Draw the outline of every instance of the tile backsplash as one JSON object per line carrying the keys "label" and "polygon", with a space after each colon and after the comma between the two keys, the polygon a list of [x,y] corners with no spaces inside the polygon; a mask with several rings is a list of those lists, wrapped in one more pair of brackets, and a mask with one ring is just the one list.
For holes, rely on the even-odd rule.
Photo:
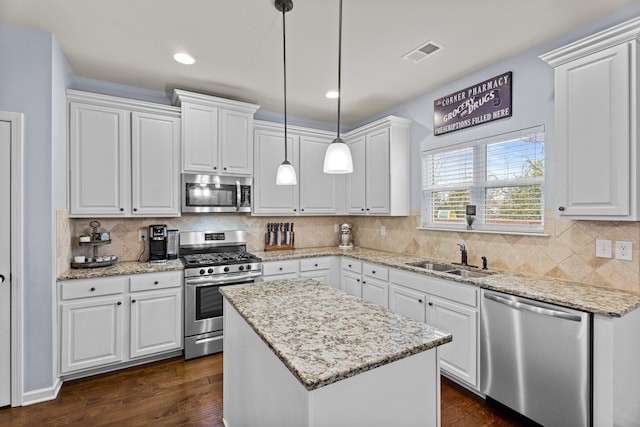
{"label": "tile backsplash", "polygon": [[[574,221],[555,218],[553,210],[547,210],[545,218],[545,236],[529,236],[463,232],[419,230],[420,211],[413,211],[409,217],[257,217],[235,214],[204,215],[200,214],[186,214],[178,218],[98,218],[101,224],[100,230],[111,233],[112,244],[99,247],[100,254],[114,254],[122,261],[146,260],[148,256],[146,244],[138,240],[138,229],[147,229],[150,224],[163,224],[182,231],[242,229],[249,231],[248,250],[253,251],[263,250],[266,224],[272,222],[295,222],[295,248],[337,246],[339,234],[334,231],[334,224],[351,223],[353,227],[354,244],[369,248],[421,256],[451,262],[460,260],[459,243],[464,243],[469,253],[469,264],[481,265],[481,256],[487,256],[489,268],[519,273],[563,279],[640,293],[640,222]],[[92,219],[70,219],[66,211],[57,211],[57,263],[58,273],[68,270],[72,255],[90,255],[91,248],[78,246],[77,235],[90,230],[89,223]],[[632,262],[595,257],[596,239],[631,241],[633,245]],[[382,226],[386,227],[384,236],[380,231]]]}

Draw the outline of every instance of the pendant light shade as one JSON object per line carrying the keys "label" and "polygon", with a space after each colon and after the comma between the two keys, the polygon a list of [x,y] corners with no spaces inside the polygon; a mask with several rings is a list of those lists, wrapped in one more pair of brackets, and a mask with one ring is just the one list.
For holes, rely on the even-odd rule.
{"label": "pendant light shade", "polygon": [[327,149],[325,156],[323,169],[324,173],[333,174],[344,174],[353,172],[353,163],[351,153],[349,147],[340,137],[340,132],[341,100],[342,96],[341,85],[341,56],[342,34],[342,0],[339,0],[339,27],[338,66],[338,99],[337,132],[337,136]]}
{"label": "pendant light shade", "polygon": [[286,37],[285,14],[294,8],[292,0],[275,0],[274,4],[277,10],[282,12],[283,34],[283,39],[284,91],[284,137],[285,159],[278,168],[276,175],[276,185],[296,185],[297,181],[296,172],[292,164],[287,160],[287,119],[286,70]]}

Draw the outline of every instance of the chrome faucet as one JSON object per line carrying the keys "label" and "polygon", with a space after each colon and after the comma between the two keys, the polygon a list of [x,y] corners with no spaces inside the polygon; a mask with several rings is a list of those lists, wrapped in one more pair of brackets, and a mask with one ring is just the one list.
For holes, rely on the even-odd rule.
{"label": "chrome faucet", "polygon": [[468,265],[467,258],[467,252],[466,248],[464,244],[458,244],[459,248],[460,246],[461,256],[461,265],[466,266]]}

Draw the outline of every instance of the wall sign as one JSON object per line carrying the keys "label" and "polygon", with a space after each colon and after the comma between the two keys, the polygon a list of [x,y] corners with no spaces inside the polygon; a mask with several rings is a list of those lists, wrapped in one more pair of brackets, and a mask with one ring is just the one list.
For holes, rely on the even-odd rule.
{"label": "wall sign", "polygon": [[434,100],[434,135],[440,135],[507,117],[512,115],[511,101],[512,93],[512,72],[510,71],[438,99]]}

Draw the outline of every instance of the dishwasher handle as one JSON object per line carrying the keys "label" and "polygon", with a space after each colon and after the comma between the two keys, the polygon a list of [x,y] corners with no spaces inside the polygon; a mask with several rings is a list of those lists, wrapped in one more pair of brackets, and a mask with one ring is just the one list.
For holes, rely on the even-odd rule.
{"label": "dishwasher handle", "polygon": [[558,310],[549,309],[528,304],[523,302],[515,301],[493,294],[485,293],[484,297],[488,299],[511,307],[520,310],[529,311],[538,314],[572,321],[581,322],[581,316]]}

